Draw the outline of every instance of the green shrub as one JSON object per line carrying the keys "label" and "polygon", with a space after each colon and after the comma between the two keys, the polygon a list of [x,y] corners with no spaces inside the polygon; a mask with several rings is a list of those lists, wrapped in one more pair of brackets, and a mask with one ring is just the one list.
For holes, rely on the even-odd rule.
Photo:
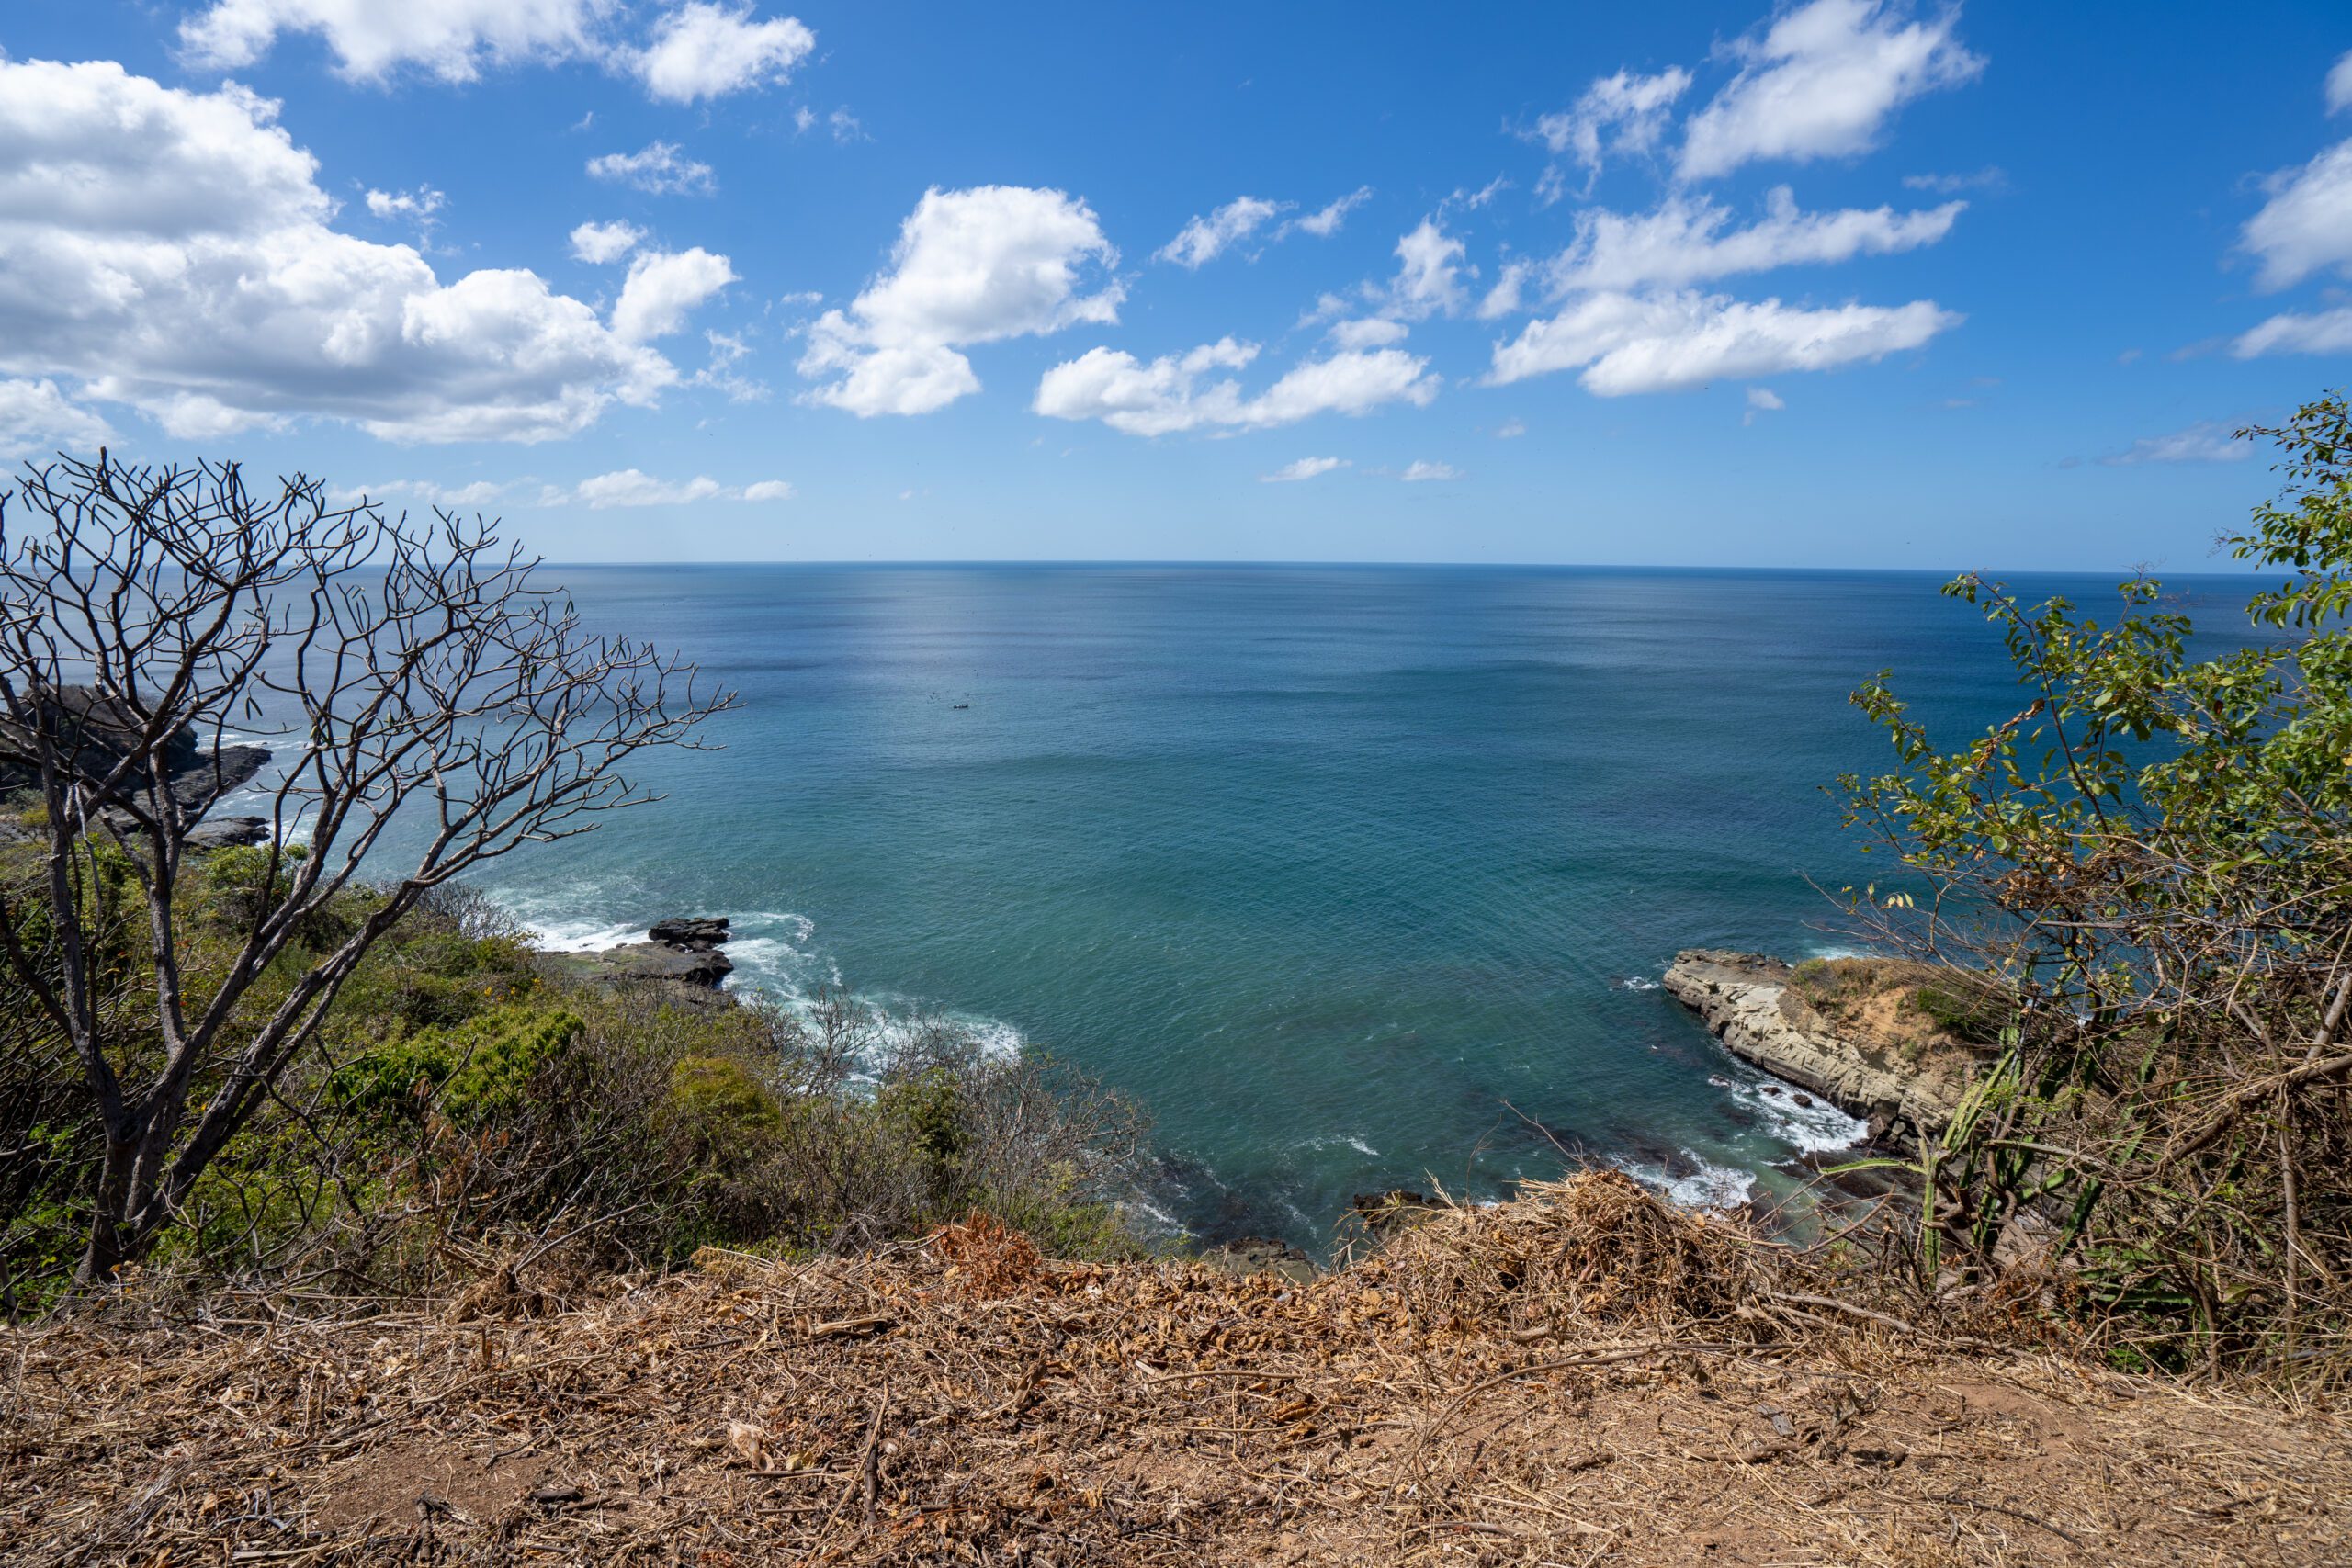
{"label": "green shrub", "polygon": [[573,1049],[585,1031],[581,1017],[567,1010],[512,1005],[489,1010],[459,1025],[400,1040],[364,1053],[337,1069],[329,1085],[338,1100],[350,1110],[420,1114],[429,1102],[453,1125],[472,1130],[510,1114],[521,1105],[529,1082],[546,1065]]}
{"label": "green shrub", "polygon": [[780,1105],[744,1063],[732,1057],[703,1055],[681,1058],[671,1067],[667,1096],[656,1118],[659,1129],[688,1149],[697,1163],[732,1170],[750,1161],[763,1143],[779,1132],[784,1119]]}

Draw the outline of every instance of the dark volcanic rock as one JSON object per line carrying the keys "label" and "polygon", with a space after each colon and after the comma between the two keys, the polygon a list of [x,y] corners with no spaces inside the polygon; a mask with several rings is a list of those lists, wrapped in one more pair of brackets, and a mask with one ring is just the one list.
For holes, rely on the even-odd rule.
{"label": "dark volcanic rock", "polygon": [[729,920],[722,919],[667,919],[649,930],[650,940],[587,952],[538,953],[536,960],[543,969],[556,976],[620,992],[657,987],[667,1000],[695,1007],[732,1007],[735,999],[719,987],[735,966],[717,946],[729,939]]}
{"label": "dark volcanic rock", "polygon": [[707,950],[730,940],[729,918],[673,918],[658,922],[650,929],[648,935],[652,942],[678,948]]}
{"label": "dark volcanic rock", "polygon": [[[127,706],[84,685],[57,688],[39,704],[39,720],[30,728],[62,745],[75,772],[87,780],[103,779],[139,748],[143,725]],[[193,726],[183,725],[165,739],[160,750],[165,786],[188,817],[198,817],[217,800],[249,783],[270,760],[268,749],[245,743],[206,750]],[[0,798],[39,787],[39,774],[28,726],[0,714]],[[132,767],[116,785],[115,800],[131,802],[153,782],[148,768]]]}
{"label": "dark volcanic rock", "polygon": [[270,836],[270,824],[267,818],[254,817],[226,817],[209,818],[189,832],[186,843],[192,851],[207,851],[223,848],[256,845],[267,841]]}

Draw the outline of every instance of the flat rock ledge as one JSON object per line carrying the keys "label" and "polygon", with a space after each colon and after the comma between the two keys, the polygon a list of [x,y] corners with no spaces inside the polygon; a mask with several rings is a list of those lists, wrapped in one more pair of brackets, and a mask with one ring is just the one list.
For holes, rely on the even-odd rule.
{"label": "flat rock ledge", "polygon": [[1932,1136],[1950,1122],[1968,1084],[1973,1059],[1966,1052],[1905,1061],[1880,1043],[1842,1035],[1794,988],[1792,965],[1765,954],[1700,949],[1680,952],[1662,980],[1667,990],[1698,1015],[1734,1055],[1869,1122],[1873,1139]]}
{"label": "flat rock ledge", "polygon": [[677,918],[658,922],[649,930],[647,940],[584,952],[541,952],[536,960],[545,972],[576,982],[595,985],[618,993],[654,991],[663,1000],[697,1008],[727,1008],[736,1005],[733,998],[720,987],[735,965],[718,947],[730,939],[728,918]]}

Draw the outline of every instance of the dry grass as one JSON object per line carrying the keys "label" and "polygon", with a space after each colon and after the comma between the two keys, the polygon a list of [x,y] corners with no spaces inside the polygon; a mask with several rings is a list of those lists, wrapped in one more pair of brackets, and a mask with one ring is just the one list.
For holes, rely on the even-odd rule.
{"label": "dry grass", "polygon": [[1304,1286],[1183,1265],[1057,1265],[987,1221],[950,1228],[920,1247],[797,1267],[710,1252],[690,1275],[608,1286],[548,1315],[52,1325],[0,1339],[0,1557],[12,1563],[760,1562],[1200,1563],[2314,1563],[2352,1561],[2352,1450],[2340,1415],[2089,1371],[2048,1348],[1995,1348],[1847,1298],[1815,1296],[1816,1266],[1655,1201],[1619,1176],[1589,1173],[1497,1209],[1443,1213],[1372,1258]]}

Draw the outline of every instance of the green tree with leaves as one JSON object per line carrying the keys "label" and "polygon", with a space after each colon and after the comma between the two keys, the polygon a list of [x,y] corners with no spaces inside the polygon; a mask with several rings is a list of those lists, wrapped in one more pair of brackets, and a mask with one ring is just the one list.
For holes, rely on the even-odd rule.
{"label": "green tree with leaves", "polygon": [[2195,653],[2189,615],[2145,577],[2122,584],[2117,615],[2104,625],[2062,597],[2033,604],[1973,574],[1946,586],[1999,628],[2027,700],[2012,717],[1954,747],[1939,742],[1881,673],[1853,699],[1894,744],[1896,770],[1840,780],[1849,818],[1926,881],[1933,895],[1872,912],[1883,934],[1924,953],[1998,976],[2016,1002],[2006,1050],[1928,1167],[1931,1229],[1946,1258],[1982,1266],[2002,1235],[2042,1232],[2120,1340],[2163,1360],[2274,1356],[2293,1366],[2346,1362],[2352,1303],[2352,409],[2328,395],[2278,427],[2238,432],[2277,445],[2284,490],[2220,546],[2267,575],[2239,647]]}

